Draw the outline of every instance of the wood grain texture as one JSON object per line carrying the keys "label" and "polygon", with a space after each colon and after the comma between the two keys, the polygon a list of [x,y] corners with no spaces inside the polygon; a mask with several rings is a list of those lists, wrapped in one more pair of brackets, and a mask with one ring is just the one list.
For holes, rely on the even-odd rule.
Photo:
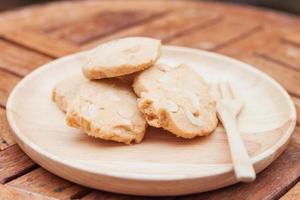
{"label": "wood grain texture", "polygon": [[[175,28],[177,33],[168,40],[169,35],[168,31],[158,35],[171,43],[218,51],[227,55],[232,56],[254,65],[261,70],[269,74],[284,86],[292,96],[297,108],[299,125],[300,110],[298,69],[299,63],[298,49],[300,45],[300,22],[299,17],[273,11],[238,5],[206,2],[169,1],[134,1],[129,3],[121,0],[117,0],[113,2],[107,1],[88,1],[56,2],[43,5],[37,5],[12,11],[1,13],[0,18],[0,34],[2,38],[0,42],[1,49],[0,60],[0,88],[0,106],[4,107],[9,93],[18,80],[39,65],[52,59],[47,56],[56,57],[61,56],[73,51],[73,46],[77,47],[73,41],[83,41],[83,49],[91,47],[109,39],[110,34],[116,37],[124,32],[135,34],[132,30],[136,30],[137,34],[156,35],[154,30],[138,27],[145,27],[163,19],[164,15],[135,24],[131,23],[129,27],[121,25],[117,16],[112,18],[111,24],[105,23],[109,27],[108,31],[95,28],[94,24],[101,25],[102,23],[97,16],[106,15],[120,16],[125,13],[136,13],[138,9],[150,15],[159,12],[164,12],[168,11],[179,12],[186,9],[196,10],[200,12],[211,12],[219,17],[206,19],[201,26],[181,32],[179,27]],[[283,173],[283,180],[271,171],[277,169],[282,161],[284,166],[293,168],[291,174],[295,173],[294,166],[287,165],[286,160],[298,152],[290,149],[266,170],[256,182],[257,186],[236,184],[223,192],[218,191],[211,194],[208,199],[238,199],[243,198],[249,193],[254,194],[259,193],[259,197],[266,199],[277,198],[294,185],[294,175],[289,176],[284,167],[277,174]],[[106,199],[126,199],[131,197],[102,192],[93,192],[86,198],[95,199],[108,198]],[[9,132],[6,128],[4,119],[0,118],[1,128],[0,137],[6,137]],[[8,154],[12,151],[5,151],[10,149],[9,145],[14,143],[9,142],[0,147]],[[23,173],[21,169],[27,166],[22,164],[21,168],[15,167],[14,169]],[[206,199],[207,195],[192,197],[200,199]],[[7,170],[3,172],[20,175],[19,173]],[[69,49],[70,43],[67,34],[72,38],[73,43]],[[273,47],[282,49],[275,49],[275,55],[271,53]],[[78,28],[82,25],[82,33]],[[276,183],[269,184],[273,179]],[[90,27],[84,27],[85,22]],[[293,136],[299,138],[299,133]],[[53,46],[52,41],[58,45]],[[79,30],[75,32],[70,30]],[[135,197],[139,199],[144,197]],[[117,29],[114,24],[118,25]],[[15,160],[15,164],[19,163]],[[262,180],[262,184],[258,183]]]}
{"label": "wood grain texture", "polygon": [[[98,197],[104,198],[102,199],[113,200],[120,200],[120,199],[124,200],[128,200],[132,198],[132,196],[128,195],[115,194],[113,193],[99,191],[95,191],[91,193],[82,198],[81,200],[96,200],[100,198]],[[139,196],[135,197],[138,199],[142,199],[143,198]]]}
{"label": "wood grain texture", "polygon": [[297,112],[297,126],[300,126],[300,118],[299,120],[300,116],[300,98],[294,97],[293,96],[293,100],[295,104]]}
{"label": "wood grain texture", "polygon": [[221,20],[214,24],[205,28],[201,29],[202,28],[192,31],[188,34],[172,39],[167,43],[176,45],[193,47],[194,48],[198,48],[206,50],[214,50],[219,47],[223,46],[229,43],[233,43],[237,39],[245,37],[250,34],[256,31],[260,31],[261,27],[260,23],[246,18],[238,18],[231,16],[224,16]]}
{"label": "wood grain texture", "polygon": [[300,46],[300,37],[298,31],[289,31],[283,35],[281,39],[282,39],[283,42],[289,43],[293,45]]}
{"label": "wood grain texture", "polygon": [[221,19],[220,15],[216,13],[207,11],[199,12],[195,9],[184,9],[186,10],[174,11],[169,13],[165,15],[158,19],[150,21],[147,23],[135,26],[108,36],[104,38],[101,38],[85,45],[84,44],[84,48],[88,48],[93,47],[98,44],[105,41],[120,37],[139,35],[140,36],[145,36],[157,38],[163,40],[170,40],[170,39],[178,36],[190,31],[204,26],[208,26],[216,22]]}
{"label": "wood grain texture", "polygon": [[149,197],[137,196],[125,195],[113,193],[99,191],[95,191],[91,193],[82,198],[81,200],[98,200],[99,198],[107,200],[175,200],[178,198],[176,197]]}
{"label": "wood grain texture", "polygon": [[0,68],[0,103],[1,107],[5,107],[7,99],[10,93],[21,78],[17,76],[16,75],[9,72],[5,71]]}
{"label": "wood grain texture", "polygon": [[[25,32],[23,31],[10,31],[12,32],[7,32],[3,34],[3,38],[4,38],[9,41],[13,41],[13,42],[21,45],[31,50],[42,53],[42,54],[55,58],[63,56],[67,54],[73,53],[78,51],[79,47],[68,42],[63,40],[57,39],[53,39],[42,34],[36,32],[30,31]],[[36,64],[39,65],[40,63]],[[34,63],[33,64],[35,67]]]}
{"label": "wood grain texture", "polygon": [[[282,40],[280,34],[283,34],[281,29],[268,28],[263,30],[243,39],[231,44],[226,47],[218,49],[217,52],[227,55],[235,57],[244,54],[255,54],[272,62],[274,62],[287,68],[290,68],[299,71],[299,58],[300,46],[293,44],[287,43]],[[274,41],[271,43],[268,41],[270,40]]]}
{"label": "wood grain texture", "polygon": [[5,110],[2,108],[0,108],[0,151],[1,151],[14,144],[15,144],[15,141],[11,132],[11,130],[9,126],[7,121],[6,114]]}
{"label": "wood grain texture", "polygon": [[1,51],[0,58],[0,68],[4,69],[13,73],[20,76],[23,76],[42,64],[49,62],[52,59],[47,56],[43,55],[29,49],[25,48],[20,45],[6,41],[2,39],[0,39],[0,47]]}
{"label": "wood grain texture", "polygon": [[[248,63],[271,76],[273,78],[281,84],[285,89],[293,95],[300,97],[300,72],[294,70],[286,67],[276,62],[274,62],[270,60],[263,57],[258,56],[254,54],[250,55],[248,55],[241,53],[240,55],[236,55],[235,57],[247,63]],[[221,51],[225,52],[225,48]]]}
{"label": "wood grain texture", "polygon": [[18,200],[56,200],[56,199],[40,195],[40,194],[33,193],[20,189],[19,189],[12,187],[0,184],[0,194],[1,200],[13,200],[11,199]]}
{"label": "wood grain texture", "polygon": [[[215,51],[231,57],[234,57],[245,54],[247,55],[252,54],[257,51],[262,49],[266,46],[273,44],[269,42],[270,40],[274,42],[279,41],[280,37],[280,33],[279,30],[272,27],[264,27],[263,30],[255,32],[247,37],[241,38],[238,40],[232,43],[220,48]],[[268,38],[269,40],[265,39]]]}
{"label": "wood grain texture", "polygon": [[65,180],[58,177],[52,174],[41,168],[38,168],[22,176],[7,183],[7,185],[22,189],[34,193],[38,193],[42,195],[56,198],[61,199],[75,199],[80,197],[84,195],[90,191],[90,189],[77,185]]}
{"label": "wood grain texture", "polygon": [[0,183],[4,183],[24,174],[29,171],[34,167],[37,165],[16,145],[13,145],[9,147],[2,151],[0,151]]}
{"label": "wood grain texture", "polygon": [[279,41],[280,42],[275,42],[271,44],[267,45],[263,48],[257,51],[256,53],[263,57],[265,57],[276,62],[281,63],[294,69],[298,71],[300,71],[300,46],[292,45],[289,43],[287,43]]}
{"label": "wood grain texture", "polygon": [[281,198],[279,199],[282,200],[299,200],[300,198],[300,182],[299,182],[291,189]]}
{"label": "wood grain texture", "polygon": [[[117,12],[142,10],[155,12],[156,11],[163,11],[167,8],[178,9],[182,7],[185,3],[180,1],[172,2],[172,5],[170,7],[170,3],[161,1],[154,3],[151,1],[145,1],[129,3],[125,2],[121,0],[116,0],[113,4],[109,1],[93,1],[83,2],[79,1],[71,2],[48,3],[47,5],[35,5],[25,8],[18,9],[14,11],[5,12],[1,14],[0,21],[0,31],[3,32],[26,28],[36,30],[41,30],[45,33],[54,29],[58,29],[69,24],[92,16],[97,15],[102,12],[109,11]],[[192,7],[197,4],[191,3],[186,7]],[[55,15],[51,14],[55,12]],[[15,26],[16,23],[19,26]]]}
{"label": "wood grain texture", "polygon": [[165,12],[152,12],[142,10],[138,11],[130,11],[116,12],[106,11],[102,12],[97,15],[92,16],[83,20],[73,22],[72,24],[68,24],[68,26],[60,27],[62,28],[51,30],[53,31],[48,31],[47,35],[49,35],[52,37],[58,38],[77,44],[81,45],[86,43],[94,39],[100,38],[108,35],[112,32],[118,31],[143,22],[151,20],[155,20],[158,16],[162,16]]}
{"label": "wood grain texture", "polygon": [[280,27],[284,29],[289,29],[289,30],[299,26],[300,24],[299,19],[297,16],[288,14],[288,13],[279,12],[272,9],[260,9],[256,7],[238,4],[226,4],[214,2],[209,3],[205,2],[199,2],[198,5],[201,9],[205,10],[209,10],[211,9],[215,11],[216,12],[222,13],[225,15],[230,15],[238,17],[245,17],[254,19],[258,21],[264,25],[264,27]]}

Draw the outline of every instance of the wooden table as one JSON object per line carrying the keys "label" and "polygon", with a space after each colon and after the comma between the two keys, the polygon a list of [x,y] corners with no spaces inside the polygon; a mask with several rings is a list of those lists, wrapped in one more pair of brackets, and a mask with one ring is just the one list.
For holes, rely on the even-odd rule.
{"label": "wooden table", "polygon": [[[299,112],[300,110],[300,18],[278,12],[250,7],[228,4],[185,1],[93,1],[75,1],[71,2],[60,2],[34,6],[0,14],[0,184],[0,199],[50,199],[54,198],[61,199],[129,199],[133,197],[93,190],[64,180],[46,171],[35,163],[21,151],[12,137],[5,115],[5,108],[7,97],[17,82],[34,69],[41,65],[64,55],[92,47],[102,42],[113,38],[131,35],[143,35],[162,39],[164,43],[187,46],[218,52],[244,61],[267,73],[283,85],[292,96]],[[300,116],[298,116],[297,127],[288,148],[280,157],[258,176],[255,182],[248,184],[238,184],[211,192],[180,197],[171,197],[167,199],[277,199],[281,197],[285,200],[300,199]]]}

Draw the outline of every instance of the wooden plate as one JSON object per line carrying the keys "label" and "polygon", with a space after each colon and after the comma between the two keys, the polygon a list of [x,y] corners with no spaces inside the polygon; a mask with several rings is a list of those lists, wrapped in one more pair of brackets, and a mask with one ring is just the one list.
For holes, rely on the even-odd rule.
{"label": "wooden plate", "polygon": [[[36,70],[22,80],[10,95],[7,106],[7,116],[19,145],[35,162],[57,175],[80,184],[98,189],[122,193],[141,195],[176,195],[200,192],[211,190],[236,183],[225,134],[221,125],[211,136],[190,140],[180,139],[162,130],[149,128],[142,144],[126,145],[105,141],[88,137],[79,130],[68,127],[65,123],[65,116],[51,100],[51,91],[55,83],[67,76],[80,71],[80,59],[84,52],[59,59],[45,65]],[[238,121],[244,142],[255,166],[256,172],[260,172],[279,156],[286,147],[296,122],[296,111],[291,99],[285,90],[277,83],[265,74],[248,65],[230,58],[216,54],[187,48],[171,46],[164,46],[161,61],[169,64],[176,64],[185,63],[194,67],[209,80],[224,79],[230,80],[236,93],[245,103],[245,108],[240,115]]]}

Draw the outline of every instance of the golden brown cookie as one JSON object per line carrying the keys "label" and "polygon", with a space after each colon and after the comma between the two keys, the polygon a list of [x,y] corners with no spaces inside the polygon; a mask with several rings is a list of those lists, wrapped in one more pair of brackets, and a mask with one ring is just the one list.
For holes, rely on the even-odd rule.
{"label": "golden brown cookie", "polygon": [[200,74],[190,67],[186,65],[170,66],[163,64],[156,64],[156,65],[142,72],[136,77],[133,85],[135,93],[139,96],[138,103],[139,108],[149,125],[156,127],[161,127],[171,132],[180,137],[187,138],[193,138],[197,136],[202,136],[210,134],[217,127],[216,107],[214,101],[210,95],[209,86],[201,76]]}
{"label": "golden brown cookie", "polygon": [[[66,120],[68,125],[82,130],[90,136],[98,138],[120,142],[127,144],[134,142],[139,143],[143,139],[146,127],[146,123],[142,115],[139,111],[137,107],[136,97],[129,87],[128,87],[116,80],[89,81],[82,76],[68,78],[57,84],[53,91],[53,99],[62,110],[66,111]],[[71,80],[73,84],[69,84]]]}
{"label": "golden brown cookie", "polygon": [[151,66],[157,61],[160,56],[161,52],[161,44],[160,40],[150,38],[142,37],[129,37],[111,41],[103,44],[89,51],[84,58],[82,62],[82,67],[84,75],[89,79],[99,79],[111,77],[115,77],[133,73],[139,71],[146,69]]}

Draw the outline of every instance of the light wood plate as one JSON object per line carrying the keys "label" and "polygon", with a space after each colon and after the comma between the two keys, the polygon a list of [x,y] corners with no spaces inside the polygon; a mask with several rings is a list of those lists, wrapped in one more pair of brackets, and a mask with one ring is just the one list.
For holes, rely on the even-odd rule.
{"label": "light wood plate", "polygon": [[[67,76],[80,72],[80,59],[84,52],[61,58],[45,65],[36,70],[22,80],[10,95],[7,106],[7,116],[19,145],[34,161],[55,174],[74,182],[98,189],[122,193],[141,195],[176,195],[200,192],[211,190],[236,183],[225,133],[220,125],[212,135],[191,140],[180,139],[160,129],[148,128],[145,139],[141,144],[127,145],[91,138],[76,129],[68,127],[65,123],[65,116],[51,100],[51,91],[55,83]],[[196,68],[208,81],[220,79],[230,80],[235,92],[245,103],[245,107],[238,119],[238,123],[243,139],[255,168],[256,172],[260,172],[279,156],[286,147],[296,122],[296,111],[291,99],[285,90],[277,83],[265,74],[248,65],[230,58],[216,54],[187,48],[171,46],[164,46],[161,61],[170,64],[186,63]]]}

